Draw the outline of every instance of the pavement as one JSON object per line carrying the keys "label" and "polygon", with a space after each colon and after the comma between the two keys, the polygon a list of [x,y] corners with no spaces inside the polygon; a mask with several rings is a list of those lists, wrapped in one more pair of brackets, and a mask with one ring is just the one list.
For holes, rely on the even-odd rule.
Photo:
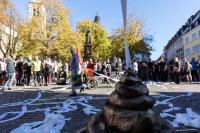
{"label": "pavement", "polygon": [[[34,122],[43,121],[45,117],[45,112],[48,108],[53,112],[62,110],[62,115],[66,118],[70,118],[70,120],[66,120],[64,127],[61,132],[64,133],[74,133],[81,128],[85,126],[90,118],[97,113],[102,109],[106,101],[107,97],[114,89],[107,85],[101,85],[96,88],[92,89],[87,89],[77,97],[73,98],[69,97],[68,96],[71,90],[67,86],[57,85],[51,85],[47,87],[39,86],[41,87],[16,87],[10,91],[0,92],[0,133],[8,133],[26,123],[30,123]],[[157,104],[153,109],[164,115],[167,113],[171,115],[175,115],[178,113],[185,113],[187,108],[191,108],[196,113],[200,114],[200,84],[196,83],[189,84],[185,83],[181,83],[179,86],[173,83],[148,83],[147,86],[150,91],[150,95],[154,96],[157,100]],[[182,125],[176,129],[185,129],[190,128]],[[172,122],[174,118],[165,116],[166,119]],[[73,102],[68,108],[64,103],[68,102]],[[167,100],[167,104],[161,104]],[[22,112],[25,106],[26,111]],[[173,105],[173,108],[170,107]]]}

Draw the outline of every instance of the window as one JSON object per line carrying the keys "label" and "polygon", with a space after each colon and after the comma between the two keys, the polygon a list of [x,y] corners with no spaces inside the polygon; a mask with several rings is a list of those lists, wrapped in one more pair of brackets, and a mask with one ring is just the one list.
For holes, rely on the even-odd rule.
{"label": "window", "polygon": [[198,46],[198,52],[200,52],[200,43]]}
{"label": "window", "polygon": [[33,11],[33,16],[36,16],[36,8],[34,8]]}
{"label": "window", "polygon": [[189,41],[189,37],[186,37],[185,39],[185,43],[186,45]]}
{"label": "window", "polygon": [[197,38],[197,36],[195,32],[193,35],[192,33],[192,40],[196,40]]}
{"label": "window", "polygon": [[197,53],[196,52],[196,46],[193,46],[192,51],[193,49],[193,54]]}
{"label": "window", "polygon": [[192,50],[193,48],[193,54],[199,53],[200,51],[200,43],[199,45],[193,46]]}
{"label": "window", "polygon": [[198,31],[198,36],[200,39],[200,31]]}
{"label": "window", "polygon": [[185,51],[185,55],[187,56],[190,55],[190,48],[187,48]]}

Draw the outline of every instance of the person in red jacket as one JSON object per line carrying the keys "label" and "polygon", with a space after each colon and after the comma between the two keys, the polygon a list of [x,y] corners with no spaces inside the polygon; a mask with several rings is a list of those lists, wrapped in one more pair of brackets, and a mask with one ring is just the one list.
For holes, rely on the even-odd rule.
{"label": "person in red jacket", "polygon": [[91,77],[89,78],[94,77],[94,65],[95,65],[92,59],[90,59],[88,65],[87,64],[88,72],[88,76]]}

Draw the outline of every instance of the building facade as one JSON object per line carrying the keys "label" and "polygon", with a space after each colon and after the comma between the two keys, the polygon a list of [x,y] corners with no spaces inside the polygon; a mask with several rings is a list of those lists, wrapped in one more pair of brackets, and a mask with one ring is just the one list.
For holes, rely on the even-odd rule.
{"label": "building facade", "polygon": [[28,4],[28,16],[29,22],[32,18],[33,17],[38,17],[42,18],[45,28],[46,26],[47,18],[47,14],[45,6],[42,4],[40,0],[30,0]]}
{"label": "building facade", "polygon": [[197,60],[198,56],[199,54],[200,56],[200,25],[198,26],[184,35],[183,34],[184,44],[184,54],[185,52],[184,56],[190,61],[192,58],[196,58]]}
{"label": "building facade", "polygon": [[4,58],[3,52],[4,53],[6,53],[7,48],[5,47],[8,47],[9,42],[10,43],[9,41],[13,42],[14,40],[17,36],[17,32],[9,27],[5,25],[0,23],[0,57],[3,58]]}
{"label": "building facade", "polygon": [[186,57],[189,61],[193,58],[196,58],[197,60],[197,57],[200,53],[200,12],[199,10],[196,14],[191,16],[188,20],[178,31],[172,38],[164,48],[163,53],[164,58],[165,56],[166,61],[168,61],[172,60],[175,56],[180,58]]}
{"label": "building facade", "polygon": [[142,61],[146,62],[150,61],[150,54],[142,53],[136,53],[134,56],[134,60],[135,58],[137,62],[141,62]]}

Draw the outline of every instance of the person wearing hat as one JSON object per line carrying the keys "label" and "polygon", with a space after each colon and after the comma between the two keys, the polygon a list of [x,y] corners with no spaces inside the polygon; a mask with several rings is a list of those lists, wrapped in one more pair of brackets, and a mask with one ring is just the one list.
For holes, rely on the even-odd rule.
{"label": "person wearing hat", "polygon": [[79,58],[77,54],[75,52],[73,48],[70,48],[70,51],[72,55],[72,59],[70,65],[71,76],[72,88],[72,93],[68,96],[77,96],[77,94],[76,89],[80,89],[80,92],[84,90],[83,83],[82,85],[81,71],[79,62]]}
{"label": "person wearing hat", "polygon": [[3,90],[7,89],[10,90],[11,90],[11,87],[13,83],[15,76],[15,63],[11,58],[7,58],[5,61],[7,65],[6,69],[7,71],[8,77],[6,83],[4,85]]}

